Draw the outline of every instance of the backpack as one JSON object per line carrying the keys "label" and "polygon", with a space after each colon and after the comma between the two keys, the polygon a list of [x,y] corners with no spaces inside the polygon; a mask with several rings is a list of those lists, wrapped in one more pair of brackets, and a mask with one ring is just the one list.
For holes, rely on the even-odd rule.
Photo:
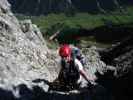
{"label": "backpack", "polygon": [[87,64],[86,63],[86,61],[84,55],[82,54],[80,49],[76,47],[72,46],[71,49],[72,49],[72,53],[71,54],[73,58],[77,58],[81,63],[83,65]]}

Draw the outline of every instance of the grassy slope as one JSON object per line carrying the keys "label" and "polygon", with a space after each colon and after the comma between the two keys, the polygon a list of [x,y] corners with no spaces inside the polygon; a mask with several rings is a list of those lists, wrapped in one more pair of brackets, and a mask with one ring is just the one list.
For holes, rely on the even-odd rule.
{"label": "grassy slope", "polygon": [[[132,10],[133,12],[133,7],[129,7],[125,9],[123,9],[125,10],[121,12],[118,10],[111,12],[106,13],[108,14],[96,14],[94,15],[86,13],[78,13],[74,16],[70,17],[71,16],[66,16],[66,15],[62,13],[63,14],[50,14],[46,16],[24,16],[22,15],[16,16],[20,19],[30,18],[33,22],[33,23],[37,24],[43,33],[47,32],[48,30],[52,30],[51,31],[50,33],[51,33],[57,30],[60,27],[58,27],[54,29],[53,26],[57,24],[58,23],[63,23],[68,26],[70,27],[68,28],[73,28],[78,29],[79,27],[81,28],[88,29],[92,29],[96,27],[100,27],[99,26],[112,23],[113,24],[124,24],[133,23],[133,15]],[[52,34],[50,34],[48,34],[50,35]]]}
{"label": "grassy slope", "polygon": [[130,7],[125,10],[125,11],[120,13],[118,10],[116,11],[105,14],[97,14],[93,15],[86,13],[79,13],[72,17],[69,17],[64,14],[50,14],[46,16],[30,16],[32,17],[26,16],[17,16],[22,19],[23,18],[28,18],[32,19],[33,23],[37,24],[40,28],[45,30],[49,28],[53,25],[57,23],[65,23],[71,27],[75,27],[80,26],[83,28],[89,29],[94,28],[99,26],[104,25],[104,23],[102,19],[104,18],[105,20],[113,22],[115,24],[119,24],[133,22],[132,17],[133,19],[133,12],[132,14],[133,8],[133,7]]}

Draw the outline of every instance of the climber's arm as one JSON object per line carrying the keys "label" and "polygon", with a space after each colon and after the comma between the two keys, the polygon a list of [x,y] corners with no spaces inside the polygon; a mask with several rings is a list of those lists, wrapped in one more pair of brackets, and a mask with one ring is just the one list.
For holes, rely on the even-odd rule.
{"label": "climber's arm", "polygon": [[84,69],[83,70],[83,66],[80,62],[80,61],[76,59],[77,60],[75,60],[78,65],[79,69],[79,71],[80,75],[88,82],[93,81],[95,80],[93,79],[90,77],[88,77],[88,76]]}

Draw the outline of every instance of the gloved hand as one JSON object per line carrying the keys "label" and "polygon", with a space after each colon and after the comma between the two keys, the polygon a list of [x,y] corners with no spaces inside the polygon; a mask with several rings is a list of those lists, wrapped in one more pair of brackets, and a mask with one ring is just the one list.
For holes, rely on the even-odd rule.
{"label": "gloved hand", "polygon": [[88,85],[87,83],[88,89],[92,89],[94,85],[94,83],[93,85],[91,81],[88,81]]}

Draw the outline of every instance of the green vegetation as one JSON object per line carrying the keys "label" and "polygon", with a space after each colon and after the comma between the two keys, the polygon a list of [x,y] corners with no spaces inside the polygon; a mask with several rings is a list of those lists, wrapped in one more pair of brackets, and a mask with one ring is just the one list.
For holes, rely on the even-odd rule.
{"label": "green vegetation", "polygon": [[124,24],[133,23],[133,15],[132,10],[133,12],[133,7],[128,7],[122,11],[118,10],[112,12],[108,12],[105,14],[94,14],[82,13],[78,13],[73,16],[67,16],[64,14],[63,13],[59,14],[50,14],[46,16],[28,16],[18,15],[16,16],[20,19],[27,19],[27,18],[32,20],[32,22],[39,26],[43,34],[46,38],[50,36],[55,32],[58,30],[62,30],[60,31],[65,34],[66,33],[74,34],[78,33],[78,29],[91,29],[104,25],[108,25],[112,24],[115,25],[120,24]]}
{"label": "green vegetation", "polygon": [[133,22],[132,17],[133,19],[133,12],[132,14],[133,8],[133,7],[128,7],[130,8],[124,9],[125,10],[121,12],[118,10],[117,12],[117,10],[113,12],[107,12],[107,14],[94,14],[82,13],[78,13],[74,15],[76,16],[67,16],[64,14],[63,13],[59,14],[50,14],[46,16],[28,16],[18,15],[17,17],[20,19],[30,18],[33,22],[34,23],[38,25],[43,32],[48,31],[46,30],[57,24],[58,23],[64,23],[64,24],[69,26],[71,28],[79,28],[79,27],[87,29],[91,29],[105,24],[109,22],[113,23],[114,24],[124,24]]}

